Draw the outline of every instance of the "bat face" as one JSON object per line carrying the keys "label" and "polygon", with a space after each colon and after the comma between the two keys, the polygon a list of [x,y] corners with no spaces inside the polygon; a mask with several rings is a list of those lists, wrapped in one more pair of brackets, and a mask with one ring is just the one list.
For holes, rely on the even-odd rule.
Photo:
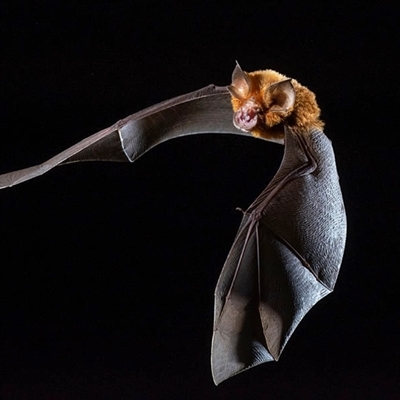
{"label": "bat face", "polygon": [[284,132],[284,126],[295,126],[301,128],[320,128],[324,125],[319,119],[320,110],[316,102],[315,96],[311,91],[294,80],[272,70],[264,70],[246,73],[237,65],[232,76],[232,83],[228,88],[232,96],[232,105],[234,112],[233,123],[237,128],[247,132],[251,132],[253,136],[262,138],[283,144]]}

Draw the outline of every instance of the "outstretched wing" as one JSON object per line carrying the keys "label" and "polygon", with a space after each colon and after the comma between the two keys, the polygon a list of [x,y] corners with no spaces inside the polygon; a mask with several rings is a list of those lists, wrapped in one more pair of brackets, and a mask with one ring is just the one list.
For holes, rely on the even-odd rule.
{"label": "outstretched wing", "polygon": [[232,125],[232,107],[230,101],[230,95],[226,87],[218,87],[210,85],[199,90],[173,98],[145,109],[129,116],[117,122],[112,126],[92,135],[40,165],[0,175],[0,189],[12,186],[41,175],[58,165],[82,161],[134,161],[157,144],[181,136],[206,133],[224,133],[251,136],[251,134],[239,130]]}
{"label": "outstretched wing", "polygon": [[331,143],[321,131],[300,132],[285,128],[285,153],[279,170],[269,185],[246,211],[234,243],[221,273],[215,293],[214,331],[211,356],[214,381],[218,384],[229,377],[261,363],[278,359],[284,347],[298,324],[307,312],[321,299],[333,290],[338,274],[343,255],[346,233],[346,217]]}

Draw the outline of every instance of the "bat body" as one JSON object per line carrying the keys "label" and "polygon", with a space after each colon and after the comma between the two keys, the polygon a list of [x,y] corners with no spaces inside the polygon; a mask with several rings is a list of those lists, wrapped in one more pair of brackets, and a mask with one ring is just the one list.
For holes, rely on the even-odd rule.
{"label": "bat body", "polygon": [[321,299],[333,290],[343,256],[346,233],[346,218],[332,144],[322,131],[323,124],[319,118],[320,111],[313,93],[296,81],[271,70],[244,73],[237,64],[232,77],[232,84],[226,87],[209,86],[194,92],[171,99],[134,114],[91,136],[42,164],[22,170],[0,175],[0,188],[11,186],[40,175],[58,165],[80,161],[100,160],[133,162],[157,144],[170,139],[192,134],[207,133],[226,133],[253,136],[285,145],[284,157],[276,175],[260,195],[243,214],[243,219],[218,281],[215,292],[214,329],[212,343],[211,361],[213,377],[216,384],[236,374],[261,363],[278,359],[295,328],[307,312]]}

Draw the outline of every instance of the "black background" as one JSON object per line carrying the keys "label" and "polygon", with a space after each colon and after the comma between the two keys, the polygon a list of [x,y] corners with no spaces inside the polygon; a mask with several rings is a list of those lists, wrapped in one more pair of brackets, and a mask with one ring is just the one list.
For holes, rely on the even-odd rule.
{"label": "black background", "polygon": [[266,363],[214,387],[209,362],[215,284],[242,216],[234,208],[246,208],[270,180],[278,167],[284,150],[281,146],[241,137],[210,135],[183,138],[162,144],[133,164],[86,163],[57,168],[44,176],[1,192],[1,339],[2,399],[399,399],[399,210],[398,59],[398,8],[371,2],[301,2],[273,1],[240,3],[190,2],[161,3],[124,1],[77,2],[61,1],[2,1],[1,9],[1,173],[33,165],[43,161],[85,137],[146,106],[211,84],[228,85],[236,59],[246,71],[271,68],[297,79],[316,93],[328,135],[333,142],[348,216],[348,238],[346,251],[335,292],[320,302],[301,322],[278,363]]}

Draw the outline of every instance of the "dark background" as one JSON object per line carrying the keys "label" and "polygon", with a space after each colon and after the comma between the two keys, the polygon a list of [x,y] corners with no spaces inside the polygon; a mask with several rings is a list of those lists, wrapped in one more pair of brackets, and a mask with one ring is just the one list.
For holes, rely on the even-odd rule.
{"label": "dark background", "polygon": [[271,68],[297,79],[316,93],[328,135],[333,142],[348,216],[348,238],[346,251],[335,292],[320,302],[301,322],[278,363],[263,364],[214,387],[209,362],[214,286],[242,217],[234,208],[246,208],[270,180],[280,163],[284,147],[243,137],[210,135],[183,138],[160,145],[134,164],[89,163],[60,167],[41,177],[1,192],[1,394],[3,399],[399,399],[399,192],[398,78],[398,9],[369,2],[300,2],[275,1],[217,4],[205,1],[200,7],[193,2],[158,3],[126,1],[75,2],[63,1],[1,1],[1,107],[1,173],[33,165],[43,161],[85,137],[146,106],[212,84],[227,85],[237,59],[245,70]]}

